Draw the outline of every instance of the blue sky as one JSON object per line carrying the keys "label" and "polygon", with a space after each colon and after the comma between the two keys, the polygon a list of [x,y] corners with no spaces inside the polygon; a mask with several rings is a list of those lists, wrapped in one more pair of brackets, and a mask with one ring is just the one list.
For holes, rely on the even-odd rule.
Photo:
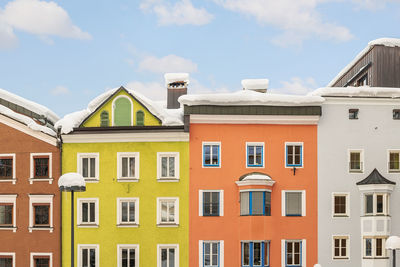
{"label": "blue sky", "polygon": [[191,77],[189,93],[199,93],[219,91],[234,91],[240,89],[240,80],[248,78],[269,78],[272,92],[301,94],[325,85],[371,40],[383,37],[400,37],[400,1],[370,0],[189,0],[115,0],[111,1],[91,0],[78,1],[0,0],[0,87],[46,106],[61,116],[85,108],[90,100],[105,90],[123,85],[135,89],[156,100],[165,99],[166,93],[163,78],[164,72],[189,72]]}

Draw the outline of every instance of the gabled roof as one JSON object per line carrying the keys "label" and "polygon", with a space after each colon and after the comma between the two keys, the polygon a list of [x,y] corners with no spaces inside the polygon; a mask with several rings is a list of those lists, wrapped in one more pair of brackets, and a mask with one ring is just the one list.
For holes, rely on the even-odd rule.
{"label": "gabled roof", "polygon": [[390,184],[395,185],[396,183],[389,180],[382,176],[376,168],[370,173],[372,174],[369,175],[364,179],[356,183],[356,185],[363,185],[380,184]]}

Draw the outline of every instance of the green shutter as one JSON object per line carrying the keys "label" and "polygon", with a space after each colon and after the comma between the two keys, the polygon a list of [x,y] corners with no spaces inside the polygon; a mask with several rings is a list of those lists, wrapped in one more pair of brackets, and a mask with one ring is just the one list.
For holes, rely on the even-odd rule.
{"label": "green shutter", "polygon": [[108,127],[109,125],[109,113],[106,111],[102,111],[100,115],[100,126],[103,127]]}
{"label": "green shutter", "polygon": [[136,116],[136,125],[139,126],[144,126],[144,112],[142,111],[137,111]]}
{"label": "green shutter", "polygon": [[126,98],[122,97],[124,98],[118,98],[114,103],[114,126],[131,126],[131,118],[132,114],[131,113],[131,105],[130,101]]}

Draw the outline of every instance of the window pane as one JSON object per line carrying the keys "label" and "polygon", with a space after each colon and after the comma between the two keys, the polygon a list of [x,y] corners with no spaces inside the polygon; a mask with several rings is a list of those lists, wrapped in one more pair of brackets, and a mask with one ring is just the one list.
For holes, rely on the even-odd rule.
{"label": "window pane", "polygon": [[242,243],[243,245],[243,252],[242,259],[243,265],[248,266],[249,266],[250,260],[250,249],[249,245],[251,244],[247,243]]}
{"label": "window pane", "polygon": [[122,159],[122,177],[128,177],[128,158],[124,157]]}
{"label": "window pane", "polygon": [[170,222],[174,222],[175,220],[175,204],[174,202],[170,202],[169,205],[169,219],[168,221]]}
{"label": "window pane", "polygon": [[399,158],[400,160],[399,153],[400,152],[391,152],[390,155],[390,169],[395,170],[396,170],[400,169]]}
{"label": "window pane", "polygon": [[135,220],[135,202],[129,202],[129,220],[130,222],[134,222]]}
{"label": "window pane", "polygon": [[350,168],[353,170],[361,170],[361,163],[360,158],[361,160],[361,156],[360,152],[351,152],[350,155],[350,160],[351,160],[350,164]]}
{"label": "window pane", "polygon": [[302,212],[302,193],[300,192],[286,192],[286,215],[299,216],[301,216]]}
{"label": "window pane", "polygon": [[264,199],[263,198],[263,192],[254,191],[256,192],[252,192],[252,215],[263,215],[263,203]]}
{"label": "window pane", "polygon": [[168,165],[167,163],[168,159],[167,157],[163,157],[161,158],[162,168],[162,172],[161,176],[163,177],[167,177],[168,176],[167,172],[168,173],[167,169]]}
{"label": "window pane", "polygon": [[210,145],[205,145],[203,149],[204,149],[204,164],[208,165],[211,164],[211,156],[210,151],[211,153],[210,148],[211,150]]}
{"label": "window pane", "polygon": [[293,265],[293,246],[292,248],[293,243],[291,242],[287,242],[286,245],[286,260],[287,264],[289,264]]}
{"label": "window pane", "polygon": [[95,202],[94,204],[93,202],[89,204],[90,208],[90,222],[95,222]]}
{"label": "window pane", "polygon": [[254,151],[254,146],[248,146],[248,163],[249,165],[253,165],[255,164],[254,155],[255,154]]}
{"label": "window pane", "polygon": [[249,215],[249,192],[241,192],[240,195],[240,207],[241,215]]}
{"label": "window pane", "polygon": [[86,178],[88,177],[88,167],[89,169],[88,162],[88,158],[83,158],[82,161],[82,176]]}
{"label": "window pane", "polygon": [[175,157],[169,157],[169,177],[175,177]]}
{"label": "window pane", "polygon": [[12,218],[13,206],[11,205],[0,205],[0,225],[12,225]]}
{"label": "window pane", "polygon": [[90,158],[90,177],[92,178],[96,177],[96,173],[95,168],[96,170],[95,158]]}
{"label": "window pane", "polygon": [[[49,267],[49,258],[36,258],[34,259],[35,265],[35,267]],[[1,264],[0,266],[2,267]]]}
{"label": "window pane", "polygon": [[128,220],[128,202],[122,202],[121,205],[122,203],[121,207],[122,205],[122,222],[127,222]]}
{"label": "window pane", "polygon": [[366,204],[366,213],[373,213],[373,195],[367,195],[365,196]]}
{"label": "window pane", "polygon": [[211,192],[203,192],[203,214],[204,216],[208,216],[211,215]]}
{"label": "window pane", "polygon": [[49,225],[49,206],[47,205],[36,205],[34,206],[35,216],[35,225]]}
{"label": "window pane", "polygon": [[376,196],[377,200],[377,213],[383,213],[383,195],[378,195]]}
{"label": "window pane", "polygon": [[219,158],[218,160],[219,154],[219,146],[217,145],[213,145],[212,148],[212,163],[213,165],[217,165],[219,162]]}
{"label": "window pane", "polygon": [[372,256],[372,239],[365,239],[365,255],[368,256]]}
{"label": "window pane", "polygon": [[257,146],[256,149],[256,164],[258,165],[262,165],[262,146]]}
{"label": "window pane", "polygon": [[49,159],[47,158],[36,158],[34,159],[35,167],[34,177],[49,177],[48,168],[49,168],[48,163],[49,165]]}
{"label": "window pane", "polygon": [[257,242],[254,242],[253,245],[253,265],[260,266],[261,264],[261,243]]}
{"label": "window pane", "polygon": [[12,169],[13,164],[12,159],[0,159],[0,178],[12,178],[12,173],[13,167]]}
{"label": "window pane", "polygon": [[334,213],[337,214],[345,214],[346,212],[346,196],[335,196],[334,199]]}
{"label": "window pane", "polygon": [[175,267],[175,249],[171,248],[169,250],[169,266],[167,267]]}
{"label": "window pane", "polygon": [[211,265],[214,266],[218,266],[218,249],[219,243],[212,243],[212,260]]}
{"label": "window pane", "polygon": [[122,249],[122,257],[121,255],[122,261],[122,267],[128,267],[128,250],[126,249]]}
{"label": "window pane", "polygon": [[166,249],[161,249],[161,266],[164,267],[169,267],[167,266],[167,262],[168,258],[167,260],[168,250]]}
{"label": "window pane", "polygon": [[206,266],[210,266],[211,264],[211,244],[207,242],[205,242],[204,245],[204,265]]}
{"label": "window pane", "polygon": [[211,207],[211,215],[216,216],[220,215],[219,214],[219,192],[212,192],[211,195],[212,197],[210,205]]}
{"label": "window pane", "polygon": [[376,238],[376,256],[382,256],[383,254],[382,243],[382,239],[378,238],[377,240]]}
{"label": "window pane", "polygon": [[136,267],[135,264],[135,249],[129,249],[129,267]]}
{"label": "window pane", "polygon": [[82,203],[82,222],[88,222],[88,203]]}
{"label": "window pane", "polygon": [[162,201],[161,204],[161,222],[167,222],[167,203],[166,201]]}
{"label": "window pane", "polygon": [[96,256],[95,249],[90,249],[90,267],[96,267]]}
{"label": "window pane", "polygon": [[266,216],[270,216],[271,214],[271,192],[265,192],[265,214]]}
{"label": "window pane", "polygon": [[0,267],[13,267],[12,264],[12,257],[4,257],[0,258]]}
{"label": "window pane", "polygon": [[129,160],[129,177],[135,177],[135,159],[134,157],[130,157]]}
{"label": "window pane", "polygon": [[82,267],[88,267],[88,249],[82,249]]}

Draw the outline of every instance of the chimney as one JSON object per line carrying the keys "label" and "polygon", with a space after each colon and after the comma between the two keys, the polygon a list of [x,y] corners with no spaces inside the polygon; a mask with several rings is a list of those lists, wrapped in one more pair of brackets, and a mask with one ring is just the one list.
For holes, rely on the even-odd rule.
{"label": "chimney", "polygon": [[261,93],[266,93],[268,88],[269,80],[267,79],[245,79],[241,81],[242,87],[243,85],[243,90],[250,90],[255,91]]}
{"label": "chimney", "polygon": [[164,75],[165,81],[165,83],[167,87],[167,109],[176,109],[180,108],[180,103],[178,102],[178,98],[182,95],[186,95],[187,93],[187,87],[189,83],[189,74],[187,73],[167,73]]}

